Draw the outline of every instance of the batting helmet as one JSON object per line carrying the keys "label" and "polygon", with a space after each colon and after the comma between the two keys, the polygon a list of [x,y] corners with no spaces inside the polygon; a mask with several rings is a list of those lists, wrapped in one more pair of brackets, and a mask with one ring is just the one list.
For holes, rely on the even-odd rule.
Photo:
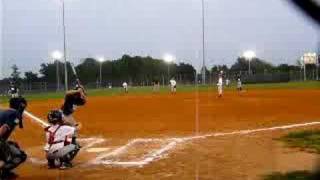
{"label": "batting helmet", "polygon": [[57,110],[53,110],[49,112],[47,116],[48,122],[51,124],[55,124],[61,122],[62,122],[62,120],[63,116],[61,111]]}

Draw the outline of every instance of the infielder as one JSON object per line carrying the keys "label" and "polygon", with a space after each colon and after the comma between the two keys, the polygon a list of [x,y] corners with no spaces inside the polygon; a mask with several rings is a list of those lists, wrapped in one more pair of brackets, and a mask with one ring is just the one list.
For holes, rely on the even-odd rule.
{"label": "infielder", "polygon": [[122,85],[125,92],[126,93],[128,93],[128,86],[127,82],[123,82],[123,84]]}
{"label": "infielder", "polygon": [[217,86],[218,88],[218,96],[220,99],[223,95],[223,72],[221,71],[219,75]]}
{"label": "infielder", "polygon": [[177,84],[177,83],[173,77],[170,81],[170,89],[172,94],[175,94],[176,92],[177,86],[176,88]]}
{"label": "infielder", "polygon": [[72,168],[72,161],[80,150],[80,146],[72,140],[76,132],[76,128],[71,126],[64,125],[63,116],[62,112],[58,110],[53,110],[48,113],[47,118],[50,126],[45,129],[46,135],[46,144],[44,148],[45,151],[49,169],[56,168],[62,169]]}
{"label": "infielder", "polygon": [[237,82],[237,91],[240,92],[242,91],[242,84],[241,79],[242,78],[238,77]]}
{"label": "infielder", "polygon": [[160,82],[157,80],[155,80],[153,86],[153,91],[155,92],[159,92],[160,88]]}
{"label": "infielder", "polygon": [[230,85],[230,81],[227,77],[226,82],[226,86],[229,87]]}
{"label": "infielder", "polygon": [[10,105],[10,109],[4,110],[0,110],[0,179],[5,179],[9,178],[15,174],[10,172],[21,164],[27,159],[27,155],[24,151],[20,149],[19,145],[15,142],[8,140],[10,136],[15,129],[16,126],[19,125],[19,128],[23,128],[23,112],[27,106],[27,102],[24,98],[21,97],[17,98],[11,98],[9,103]]}

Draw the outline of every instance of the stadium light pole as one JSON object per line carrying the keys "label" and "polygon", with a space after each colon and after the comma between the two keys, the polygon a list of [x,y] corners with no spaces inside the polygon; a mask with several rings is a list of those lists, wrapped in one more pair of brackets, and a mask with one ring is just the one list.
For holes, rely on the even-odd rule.
{"label": "stadium light pole", "polygon": [[99,57],[98,59],[100,66],[100,76],[99,83],[101,89],[102,86],[102,65],[105,60],[105,58],[103,57]]}
{"label": "stadium light pole", "polygon": [[316,80],[319,81],[319,70],[320,56],[320,41],[319,39],[317,52],[316,63]]}
{"label": "stadium light pole", "polygon": [[67,61],[67,53],[66,36],[66,31],[65,14],[65,0],[61,0],[62,8],[62,19],[63,35],[63,46],[64,54],[63,52],[64,56],[63,55],[64,59],[64,64],[65,80],[65,91],[68,91],[68,78]]}
{"label": "stadium light pole", "polygon": [[246,51],[243,53],[243,57],[248,61],[249,67],[249,75],[251,75],[251,63],[252,59],[256,58],[256,53],[253,51],[251,50],[247,50],[249,51]]}
{"label": "stadium light pole", "polygon": [[57,85],[56,87],[57,89],[55,90],[59,91],[60,89],[60,82],[59,67],[59,63],[62,58],[63,58],[63,54],[59,51],[55,50],[57,51],[52,52],[51,57],[53,58],[54,62],[56,65],[56,79],[57,83],[56,81]]}
{"label": "stadium light pole", "polygon": [[301,72],[303,69],[303,81],[306,81],[306,70],[305,66],[306,68],[305,64],[305,60],[303,55],[300,60],[301,64]]}
{"label": "stadium light pole", "polygon": [[175,57],[173,55],[167,54],[164,56],[164,59],[168,66],[168,82],[170,79],[170,65],[175,59]]}
{"label": "stadium light pole", "polygon": [[202,84],[204,85],[206,82],[206,68],[205,57],[206,53],[205,48],[205,10],[204,5],[205,7],[204,0],[202,0],[202,51],[203,57],[202,55],[203,60],[202,69]]}

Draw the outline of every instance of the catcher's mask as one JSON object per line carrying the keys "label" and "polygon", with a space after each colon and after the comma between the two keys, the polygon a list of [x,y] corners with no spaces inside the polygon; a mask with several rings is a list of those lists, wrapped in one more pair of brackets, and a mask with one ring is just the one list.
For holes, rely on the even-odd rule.
{"label": "catcher's mask", "polygon": [[48,122],[51,124],[56,124],[60,122],[62,122],[63,116],[62,112],[58,110],[53,110],[49,112],[47,116]]}

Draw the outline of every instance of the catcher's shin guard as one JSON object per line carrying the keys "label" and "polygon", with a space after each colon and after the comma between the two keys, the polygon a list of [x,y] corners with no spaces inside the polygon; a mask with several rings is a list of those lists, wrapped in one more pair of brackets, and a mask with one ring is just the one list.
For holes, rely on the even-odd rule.
{"label": "catcher's shin guard", "polygon": [[81,149],[77,146],[79,145],[71,144],[62,148],[55,152],[51,153],[49,153],[47,157],[49,162],[49,160],[58,159],[62,162],[71,162],[75,157],[79,151]]}

